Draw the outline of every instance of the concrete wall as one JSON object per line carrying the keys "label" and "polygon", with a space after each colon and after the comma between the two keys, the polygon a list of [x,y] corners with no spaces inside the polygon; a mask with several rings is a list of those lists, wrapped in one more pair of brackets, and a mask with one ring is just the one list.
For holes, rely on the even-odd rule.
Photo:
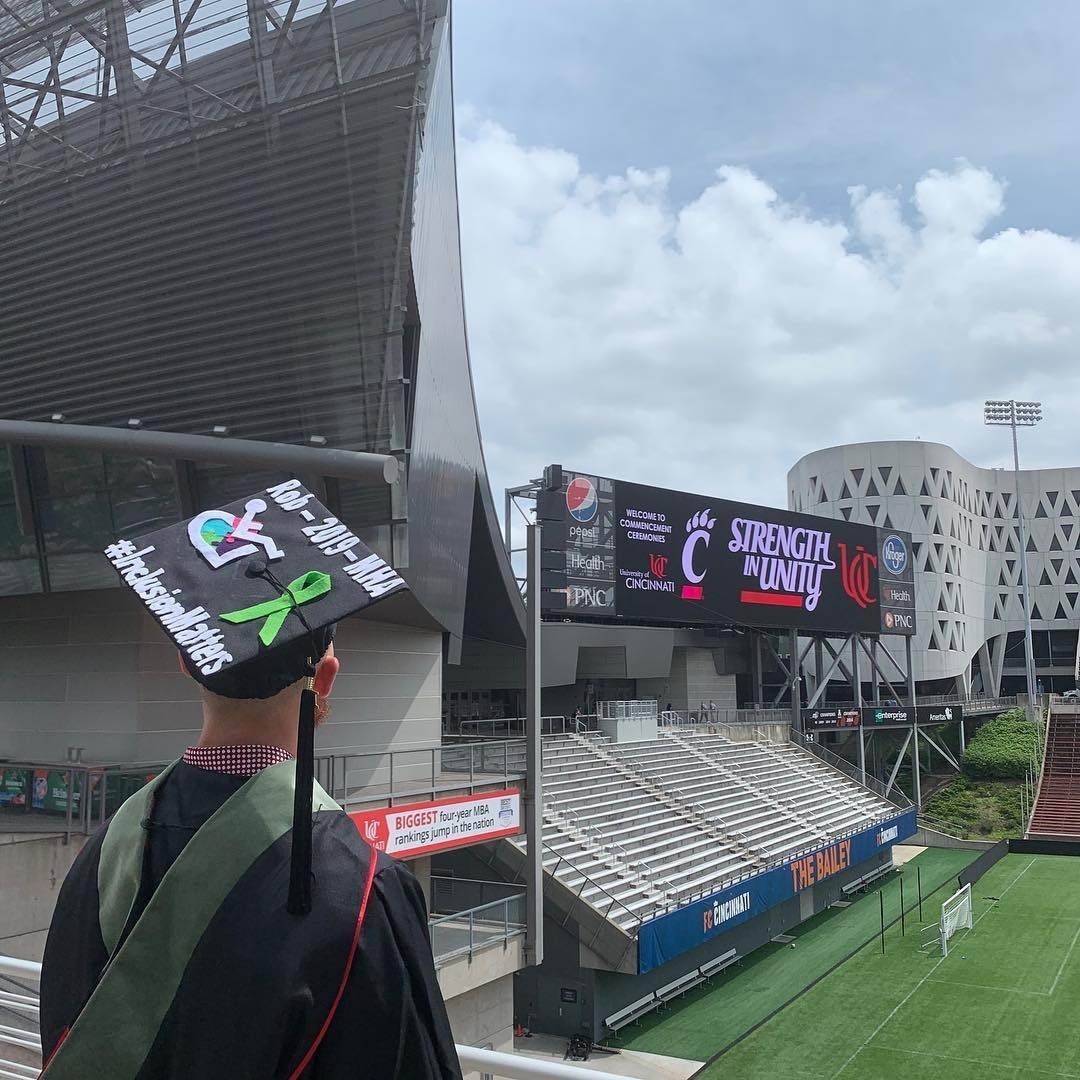
{"label": "concrete wall", "polygon": [[736,680],[734,674],[718,673],[717,666],[723,667],[728,654],[725,650],[679,645],[672,650],[670,673],[663,678],[638,679],[638,692],[640,697],[655,697],[662,710],[670,702],[675,710],[686,711],[697,710],[702,702],[714,702],[718,708],[738,708]]}
{"label": "concrete wall", "polygon": [[46,936],[60,886],[86,838],[73,836],[67,845],[60,836],[41,836],[15,833],[0,835],[0,897],[0,954],[38,961],[42,958]]}
{"label": "concrete wall", "polygon": [[[447,1000],[447,1010],[455,1041],[460,1044],[508,1052],[513,1049],[514,1002],[514,974],[507,973],[493,981]],[[465,1080],[479,1080],[480,1072],[465,1073]],[[483,961],[486,953],[479,953],[472,962]],[[501,950],[493,949],[488,951],[501,956]]]}
{"label": "concrete wall", "polygon": [[[201,724],[197,685],[179,671],[176,651],[134,597],[117,589],[0,599],[0,758],[28,761],[64,761],[68,746],[83,747],[83,760],[104,762],[169,760],[197,737]],[[339,625],[337,647],[343,668],[333,695],[331,716],[318,732],[317,747],[322,750],[346,747],[423,747],[437,744],[440,740],[442,641],[438,632],[363,620],[349,620]]]}

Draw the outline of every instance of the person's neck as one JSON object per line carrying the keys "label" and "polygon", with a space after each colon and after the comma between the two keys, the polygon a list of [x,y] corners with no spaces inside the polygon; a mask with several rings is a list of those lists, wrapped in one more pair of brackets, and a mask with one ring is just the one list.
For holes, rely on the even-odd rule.
{"label": "person's neck", "polygon": [[245,745],[261,745],[277,747],[294,756],[296,752],[299,705],[299,696],[287,691],[264,701],[238,701],[204,694],[203,704],[203,727],[196,745],[202,747]]}

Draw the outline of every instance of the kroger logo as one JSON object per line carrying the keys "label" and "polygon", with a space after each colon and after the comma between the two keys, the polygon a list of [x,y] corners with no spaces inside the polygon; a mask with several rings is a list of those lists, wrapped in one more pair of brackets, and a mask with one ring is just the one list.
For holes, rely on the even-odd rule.
{"label": "kroger logo", "polygon": [[906,544],[899,536],[892,534],[887,537],[882,546],[882,561],[887,569],[894,575],[900,575],[906,570],[908,563],[908,552]]}

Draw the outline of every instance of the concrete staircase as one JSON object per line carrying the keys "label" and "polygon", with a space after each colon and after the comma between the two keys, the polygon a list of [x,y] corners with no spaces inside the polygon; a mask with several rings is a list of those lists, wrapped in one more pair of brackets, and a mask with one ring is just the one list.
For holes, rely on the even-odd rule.
{"label": "concrete staircase", "polygon": [[1032,837],[1080,839],[1080,710],[1055,708],[1050,717],[1042,779],[1028,832]]}

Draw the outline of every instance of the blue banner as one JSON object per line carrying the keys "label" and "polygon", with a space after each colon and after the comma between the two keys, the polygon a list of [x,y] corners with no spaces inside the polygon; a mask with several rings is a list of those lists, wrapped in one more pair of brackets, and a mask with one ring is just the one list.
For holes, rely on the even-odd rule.
{"label": "blue banner", "polygon": [[884,822],[790,860],[777,867],[762,872],[667,914],[642,923],[638,938],[639,973],[647,972],[760,914],[804,890],[870,858],[882,850],[911,836],[916,830],[916,809],[912,808]]}

